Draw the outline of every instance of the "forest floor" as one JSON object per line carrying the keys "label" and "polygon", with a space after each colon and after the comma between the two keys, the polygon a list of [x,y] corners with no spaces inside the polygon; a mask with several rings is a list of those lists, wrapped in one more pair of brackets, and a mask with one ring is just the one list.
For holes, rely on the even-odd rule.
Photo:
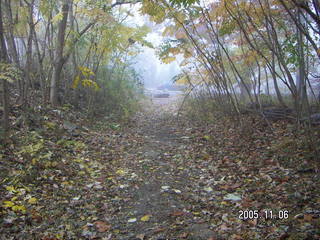
{"label": "forest floor", "polygon": [[126,126],[102,123],[94,129],[83,128],[79,129],[57,117],[58,112],[44,114],[34,130],[16,134],[16,140],[8,144],[7,148],[1,152],[0,195],[0,239],[40,239],[44,240],[73,239],[201,239],[207,240],[224,239],[320,239],[320,181],[317,163],[308,159],[304,148],[300,148],[299,140],[293,138],[287,130],[287,122],[278,122],[273,124],[276,131],[271,132],[251,119],[255,128],[239,131],[239,126],[229,121],[222,121],[209,125],[198,125],[177,117],[177,104],[165,99],[154,99],[154,102],[145,102],[143,111],[137,114],[133,122]]}

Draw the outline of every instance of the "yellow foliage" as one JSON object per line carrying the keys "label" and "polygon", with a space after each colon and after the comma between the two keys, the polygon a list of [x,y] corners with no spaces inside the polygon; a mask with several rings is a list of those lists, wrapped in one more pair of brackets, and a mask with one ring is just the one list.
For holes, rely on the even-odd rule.
{"label": "yellow foliage", "polygon": [[81,76],[77,75],[74,80],[72,86],[73,89],[76,89],[77,88],[80,81],[80,77]]}
{"label": "yellow foliage", "polygon": [[37,158],[33,158],[31,162],[32,162],[32,165],[35,165],[38,161],[38,159]]}
{"label": "yellow foliage", "polygon": [[140,221],[141,219],[141,221],[146,222],[150,220],[151,215],[146,215],[142,217],[141,217]]}
{"label": "yellow foliage", "polygon": [[16,34],[21,37],[27,37],[28,35],[28,24],[29,12],[28,7],[24,6],[20,6],[16,8],[19,13],[19,21],[14,25],[14,29],[15,33]]}
{"label": "yellow foliage", "polygon": [[162,61],[163,63],[168,64],[176,60],[176,57],[165,57],[167,58],[163,58]]}
{"label": "yellow foliage", "polygon": [[82,80],[82,85],[85,87],[94,88],[96,91],[100,89],[100,88],[97,83],[89,79],[86,79]]}
{"label": "yellow foliage", "polygon": [[120,169],[116,171],[116,174],[120,175],[124,175],[127,173],[122,169]]}
{"label": "yellow foliage", "polygon": [[[72,88],[75,89],[77,88],[81,80],[81,83],[83,87],[87,87],[95,89],[96,91],[100,89],[99,85],[94,81],[88,78],[95,76],[94,72],[90,69],[84,66],[79,66],[78,68],[80,72],[75,78],[72,84]],[[82,79],[83,78],[85,79]]]}
{"label": "yellow foliage", "polygon": [[6,190],[12,193],[15,193],[17,191],[14,186],[6,186]]}
{"label": "yellow foliage", "polygon": [[177,21],[180,23],[183,23],[184,22],[186,18],[185,14],[181,13],[183,12],[179,12],[175,14],[177,15],[175,16]]}
{"label": "yellow foliage", "polygon": [[4,201],[2,206],[5,208],[10,208],[14,206],[14,203],[10,201]]}
{"label": "yellow foliage", "polygon": [[21,79],[21,72],[12,64],[0,63],[0,80],[3,80],[12,83],[15,81],[13,80],[17,80]]}
{"label": "yellow foliage", "polygon": [[39,11],[42,13],[40,14],[46,18],[49,18],[50,16],[50,14],[52,6],[51,7],[48,1],[40,1],[39,7]]}
{"label": "yellow foliage", "polygon": [[26,211],[26,210],[25,206],[21,205],[15,205],[14,207],[13,205],[11,209],[16,212],[21,211],[19,212],[25,213]]}
{"label": "yellow foliage", "polygon": [[25,213],[26,211],[26,210],[25,206],[21,205],[15,205],[15,203],[11,201],[4,201],[2,207],[6,208],[10,208],[14,211],[17,212],[21,211],[19,212]]}
{"label": "yellow foliage", "polygon": [[174,26],[170,25],[171,26],[167,26],[164,31],[163,30],[162,36],[171,36],[176,32],[176,28]]}
{"label": "yellow foliage", "polygon": [[188,58],[187,60],[185,56],[185,58],[180,64],[181,68],[183,66],[187,66],[185,65],[189,64]]}
{"label": "yellow foliage", "polygon": [[55,129],[57,125],[55,122],[45,122],[44,125],[47,129]]}
{"label": "yellow foliage", "polygon": [[135,56],[139,53],[133,51],[129,51],[128,54],[130,56]]}
{"label": "yellow foliage", "polygon": [[174,55],[179,54],[180,53],[180,49],[178,48],[170,48],[168,51]]}
{"label": "yellow foliage", "polygon": [[192,53],[188,50],[187,49],[184,53],[184,58],[188,58],[192,57]]}
{"label": "yellow foliage", "polygon": [[78,68],[81,72],[83,76],[88,77],[93,76],[95,75],[93,71],[90,69],[84,66],[79,66]]}
{"label": "yellow foliage", "polygon": [[51,22],[55,24],[62,20],[63,18],[63,14],[64,13],[60,12],[52,18]]}
{"label": "yellow foliage", "polygon": [[175,82],[178,84],[184,85],[189,83],[188,78],[186,75],[182,75],[184,76],[180,78]]}
{"label": "yellow foliage", "polygon": [[38,200],[36,199],[38,198],[33,197],[29,199],[28,202],[28,203],[32,204],[36,204]]}
{"label": "yellow foliage", "polygon": [[19,198],[15,196],[16,197],[11,198],[11,201],[15,201]]}
{"label": "yellow foliage", "polygon": [[156,2],[148,0],[144,0],[142,6],[140,10],[142,13],[150,15],[152,21],[159,23],[163,22],[165,20],[166,16],[165,10]]}
{"label": "yellow foliage", "polygon": [[256,51],[250,51],[245,54],[246,55],[244,59],[245,64],[249,65],[255,62],[259,55],[258,54]]}

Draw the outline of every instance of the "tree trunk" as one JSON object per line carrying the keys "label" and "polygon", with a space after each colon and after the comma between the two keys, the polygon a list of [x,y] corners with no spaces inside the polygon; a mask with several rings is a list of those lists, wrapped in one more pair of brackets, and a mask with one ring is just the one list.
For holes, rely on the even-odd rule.
{"label": "tree trunk", "polygon": [[13,31],[15,23],[14,24],[12,13],[11,1],[9,0],[5,0],[4,3],[4,11],[6,15],[9,26],[8,28],[7,39],[8,55],[10,55],[11,59],[12,62],[18,67],[20,67],[20,63],[18,54],[16,44],[14,40],[14,35]]}
{"label": "tree trunk", "polygon": [[63,3],[62,7],[62,11],[63,17],[59,24],[58,31],[58,35],[57,39],[55,56],[54,63],[53,75],[51,79],[50,90],[50,102],[53,106],[58,105],[58,100],[59,84],[62,68],[64,64],[65,60],[63,54],[64,45],[65,41],[65,35],[69,10],[69,4],[71,4],[71,0],[64,0]]}
{"label": "tree trunk", "polygon": [[[3,137],[6,140],[9,128],[9,105],[8,88],[6,80],[2,80],[3,93],[2,94],[3,113],[3,117],[2,121],[4,134]],[[2,0],[0,0],[0,42],[1,46],[0,57],[0,63],[8,63],[8,58],[6,45],[4,35],[3,25],[2,6]]]}
{"label": "tree trunk", "polygon": [[28,21],[29,29],[29,34],[27,44],[26,60],[26,64],[24,72],[25,76],[26,84],[25,83],[23,98],[21,99],[23,104],[27,103],[28,101],[28,93],[29,89],[32,85],[31,79],[32,65],[32,60],[33,44],[33,40],[35,28],[35,25],[33,21],[34,4],[34,0],[28,4],[29,12],[29,17]]}
{"label": "tree trunk", "polygon": [[266,81],[266,94],[269,98],[270,94],[269,80],[268,77],[267,68],[268,67],[264,66],[264,69]]}
{"label": "tree trunk", "polygon": [[278,84],[276,75],[275,62],[275,55],[272,51],[272,69],[270,69],[271,74],[273,79],[274,86],[277,98],[281,106],[286,107],[286,104],[285,104],[280,91]]}

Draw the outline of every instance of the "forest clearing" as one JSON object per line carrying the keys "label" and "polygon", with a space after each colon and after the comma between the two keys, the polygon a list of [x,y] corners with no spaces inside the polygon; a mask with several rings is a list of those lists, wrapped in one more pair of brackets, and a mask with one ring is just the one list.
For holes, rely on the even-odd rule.
{"label": "forest clearing", "polygon": [[320,111],[319,105],[320,81],[319,63],[320,3],[316,0],[159,0],[116,0],[0,0],[0,118],[0,240],[15,239],[64,240],[75,239],[130,240],[164,239],[225,240],[269,239],[273,240],[320,239],[319,137]]}

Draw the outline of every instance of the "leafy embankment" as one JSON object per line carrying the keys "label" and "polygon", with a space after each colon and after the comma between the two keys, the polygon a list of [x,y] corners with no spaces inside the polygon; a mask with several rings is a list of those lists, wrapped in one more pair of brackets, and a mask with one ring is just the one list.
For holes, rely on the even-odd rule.
{"label": "leafy embankment", "polygon": [[[33,121],[34,130],[30,132],[17,131],[14,141],[2,151],[1,172],[1,215],[0,226],[2,238],[14,237],[19,239],[212,239],[318,239],[320,234],[319,211],[320,200],[318,163],[308,160],[302,136],[295,139],[284,121],[273,124],[274,131],[268,131],[260,120],[252,122],[256,127],[242,131],[234,122],[223,120],[211,125],[200,126],[182,119],[178,121],[170,104],[166,105],[157,102],[147,107],[126,127],[105,122],[98,128],[86,128],[87,124],[79,121],[81,117],[70,113],[71,118],[67,121],[61,119],[62,114],[66,120],[66,111],[51,111],[42,114],[43,118]],[[260,219],[240,219],[240,210],[258,210]],[[265,210],[271,211],[276,218],[271,219],[265,216]],[[247,121],[253,121],[249,116]]]}
{"label": "leafy embankment", "polygon": [[45,239],[50,236],[56,239],[69,239],[81,235],[83,228],[89,221],[96,222],[99,216],[97,214],[102,204],[104,198],[112,198],[112,196],[104,195],[97,179],[106,179],[119,160],[119,155],[115,149],[121,147],[119,140],[122,136],[119,131],[120,125],[108,120],[98,123],[89,129],[90,123],[85,120],[85,116],[71,110],[67,106],[60,109],[33,109],[25,115],[15,119],[14,134],[1,151],[0,177],[1,187],[0,191],[1,201],[1,216],[0,220],[1,238],[8,239],[13,235],[18,239]]}

